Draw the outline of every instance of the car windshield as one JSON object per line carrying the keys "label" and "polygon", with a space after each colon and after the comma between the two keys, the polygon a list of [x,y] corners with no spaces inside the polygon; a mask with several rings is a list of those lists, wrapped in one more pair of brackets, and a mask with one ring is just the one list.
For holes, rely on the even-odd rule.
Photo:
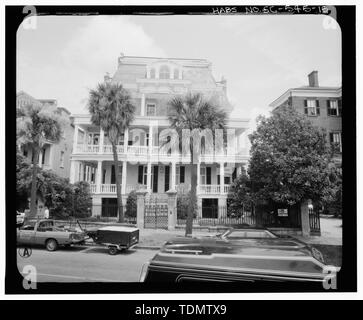
{"label": "car windshield", "polygon": [[21,227],[21,230],[34,230],[35,224],[35,222],[27,222],[27,224]]}
{"label": "car windshield", "polygon": [[225,237],[232,240],[234,239],[253,238],[275,238],[275,236],[271,233],[266,230],[230,230],[224,234]]}

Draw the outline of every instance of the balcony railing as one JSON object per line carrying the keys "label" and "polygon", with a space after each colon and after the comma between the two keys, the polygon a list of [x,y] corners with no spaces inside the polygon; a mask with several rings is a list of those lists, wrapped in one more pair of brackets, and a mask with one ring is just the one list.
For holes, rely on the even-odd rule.
{"label": "balcony railing", "polygon": [[[179,152],[175,152],[170,150],[166,150],[159,146],[153,146],[151,147],[143,145],[144,146],[127,146],[127,152],[125,152],[125,147],[122,145],[118,145],[117,150],[118,154],[127,155],[134,155],[138,156],[141,155],[145,156],[149,155],[150,152],[152,156],[174,157],[183,155]],[[236,154],[228,154],[225,151],[224,154],[202,153],[200,157],[202,161],[211,161],[215,160],[222,161],[226,157],[235,157],[237,161],[240,158],[248,157],[248,153],[246,149],[238,151]],[[100,151],[100,145],[82,144],[78,144],[75,153],[98,154]],[[101,152],[105,154],[112,154],[112,145],[103,145]]]}
{"label": "balcony railing", "polygon": [[[198,194],[227,194],[231,185],[225,185],[222,189],[220,185],[198,185],[197,190]],[[109,194],[116,194],[116,184],[100,184],[100,193]],[[126,185],[126,195],[135,190],[146,189],[146,185],[136,184],[138,185]],[[177,191],[190,191],[190,185],[177,185],[176,188]],[[97,184],[90,184],[90,193],[97,193]],[[122,185],[121,188],[122,190]]]}
{"label": "balcony railing", "polygon": [[199,194],[227,194],[229,190],[230,186],[231,185],[224,185],[224,186],[222,189],[220,185],[199,185],[197,189]]}

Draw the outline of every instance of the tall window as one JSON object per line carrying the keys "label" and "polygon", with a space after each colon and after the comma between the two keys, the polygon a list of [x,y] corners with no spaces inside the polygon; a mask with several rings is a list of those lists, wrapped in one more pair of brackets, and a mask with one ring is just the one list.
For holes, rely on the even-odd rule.
{"label": "tall window", "polygon": [[309,116],[315,116],[320,115],[320,112],[319,101],[317,100],[308,99],[310,100],[305,100],[305,102],[304,113]]}
{"label": "tall window", "polygon": [[330,142],[335,152],[342,152],[341,134],[340,132],[330,132]]}
{"label": "tall window", "polygon": [[185,182],[185,166],[176,166],[176,184],[186,183]]}
{"label": "tall window", "polygon": [[174,69],[174,79],[179,79],[179,70],[178,69]]}
{"label": "tall window", "polygon": [[159,78],[162,79],[170,79],[170,74],[169,67],[167,66],[161,66],[161,67],[159,71]]}
{"label": "tall window", "polygon": [[150,78],[154,79],[155,77],[155,70],[153,67],[150,71]]}
{"label": "tall window", "polygon": [[[60,167],[62,167],[63,169],[64,165],[64,151],[61,151],[60,156]],[[44,160],[44,156],[43,154],[43,158]]]}
{"label": "tall window", "polygon": [[328,100],[328,115],[331,116],[340,116],[341,114],[341,109],[338,103],[338,100]]}
{"label": "tall window", "polygon": [[206,167],[200,167],[200,184],[205,185],[206,183]]}
{"label": "tall window", "polygon": [[147,106],[147,116],[156,116],[156,106],[157,105],[153,104],[148,103]]}

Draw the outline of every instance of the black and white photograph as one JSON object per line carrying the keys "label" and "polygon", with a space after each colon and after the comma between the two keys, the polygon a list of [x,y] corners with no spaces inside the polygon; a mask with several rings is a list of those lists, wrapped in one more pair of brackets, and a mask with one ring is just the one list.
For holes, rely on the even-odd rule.
{"label": "black and white photograph", "polygon": [[13,13],[11,49],[13,64],[7,66],[12,86],[6,93],[7,179],[7,191],[6,218],[12,229],[7,231],[7,249],[15,259],[11,273],[17,274],[17,280],[6,281],[9,291],[54,293],[67,293],[68,288],[80,288],[77,293],[92,293],[94,288],[114,293],[221,292],[320,292],[355,291],[356,284],[355,86],[354,39],[347,36],[355,17],[354,7],[293,5],[259,6],[243,4],[236,6],[164,7],[96,7],[7,6],[6,19]]}

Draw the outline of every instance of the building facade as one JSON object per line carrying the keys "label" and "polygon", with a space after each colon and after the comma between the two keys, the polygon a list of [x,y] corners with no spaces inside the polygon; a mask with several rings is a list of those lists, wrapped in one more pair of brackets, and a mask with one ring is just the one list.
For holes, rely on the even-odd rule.
{"label": "building facade", "polygon": [[337,166],[341,166],[342,138],[342,87],[325,87],[319,86],[318,75],[318,71],[312,71],[308,76],[309,85],[301,87],[288,89],[285,93],[271,103],[270,105],[273,109],[272,113],[279,108],[286,105],[290,106],[302,114],[305,114],[315,126],[325,129],[327,136],[327,143],[334,148],[334,161]]}
{"label": "building facade", "polygon": [[[125,130],[119,141],[118,153],[121,176],[121,188],[124,205],[129,192],[142,188],[162,199],[168,190],[174,190],[187,192],[190,188],[191,176],[191,162],[190,155],[185,155],[176,150],[165,149],[160,142],[160,136],[164,130],[171,127],[167,117],[168,102],[173,96],[193,92],[200,92],[207,97],[214,97],[229,114],[233,109],[228,101],[226,93],[226,80],[216,82],[212,74],[211,63],[202,59],[184,59],[121,56],[118,60],[118,67],[113,77],[106,75],[105,80],[119,83],[130,92],[133,104],[137,107],[135,118],[129,129]],[[92,125],[89,114],[76,114],[72,117],[75,126],[70,177],[71,182],[84,181],[90,182],[93,202],[92,215],[97,216],[115,216],[118,212],[107,210],[116,204],[115,172],[111,147],[106,134],[99,127]],[[198,167],[198,201],[200,206],[214,205],[219,206],[225,205],[228,191],[233,178],[240,174],[248,160],[248,146],[245,138],[249,123],[249,119],[229,119],[227,126],[235,135],[223,154],[208,150],[202,153]]]}
{"label": "building facade", "polygon": [[[58,175],[64,178],[69,178],[70,172],[70,160],[73,145],[72,142],[74,134],[74,126],[71,124],[65,128],[62,136],[59,142],[55,143],[51,141],[47,141],[43,147],[41,152],[39,155],[39,166],[44,169],[53,171]],[[24,106],[31,104],[46,105],[58,107],[56,109],[67,117],[70,117],[70,112],[66,109],[57,105],[57,100],[51,99],[37,99],[22,91],[17,94],[17,107]],[[30,148],[23,146],[19,146],[20,150],[25,157],[32,161],[32,151]]]}

